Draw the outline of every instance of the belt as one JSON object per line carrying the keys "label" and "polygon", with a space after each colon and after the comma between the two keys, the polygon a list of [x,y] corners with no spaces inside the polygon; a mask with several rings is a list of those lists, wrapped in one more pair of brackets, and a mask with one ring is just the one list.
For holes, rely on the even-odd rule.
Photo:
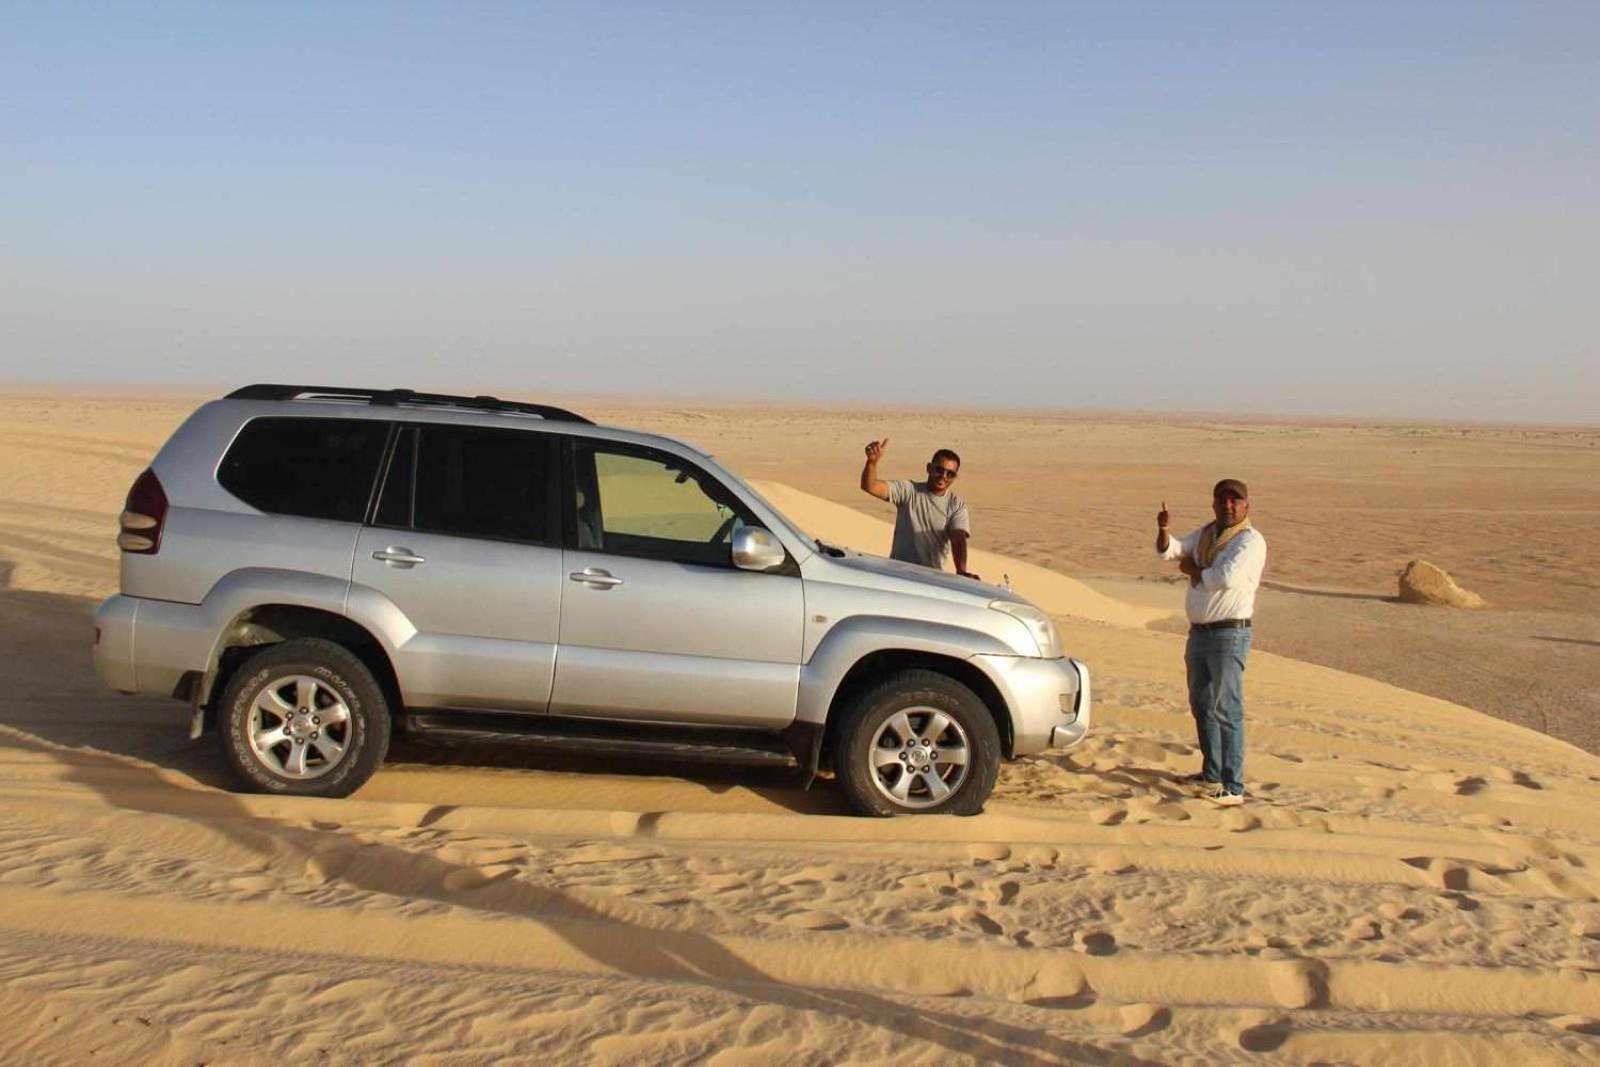
{"label": "belt", "polygon": [[1250,628],[1252,624],[1251,619],[1231,619],[1205,623],[1192,623],[1190,629],[1192,631],[1199,631],[1238,628]]}

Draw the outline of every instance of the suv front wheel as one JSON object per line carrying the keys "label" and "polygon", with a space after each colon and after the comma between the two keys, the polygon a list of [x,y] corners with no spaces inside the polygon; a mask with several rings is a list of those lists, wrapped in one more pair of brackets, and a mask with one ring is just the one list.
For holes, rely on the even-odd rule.
{"label": "suv front wheel", "polygon": [[968,687],[945,675],[929,670],[906,670],[890,676],[859,695],[846,710],[836,762],[836,774],[852,807],[860,814],[883,817],[902,813],[971,815],[980,812],[996,781],[1000,759],[1000,739],[996,723],[986,706]]}
{"label": "suv front wheel", "polygon": [[327,640],[304,637],[265,647],[243,663],[229,682],[221,704],[220,743],[226,760],[246,786],[254,791],[298,796],[345,797],[366,781],[381,763],[388,747],[391,715],[381,688],[365,664],[346,648]]}

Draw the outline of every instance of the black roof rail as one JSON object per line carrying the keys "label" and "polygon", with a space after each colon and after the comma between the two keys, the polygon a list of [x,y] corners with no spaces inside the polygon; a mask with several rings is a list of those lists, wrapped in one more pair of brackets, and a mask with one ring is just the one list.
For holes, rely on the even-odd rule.
{"label": "black roof rail", "polygon": [[237,389],[228,395],[227,399],[266,400],[323,399],[334,400],[364,400],[375,406],[396,406],[402,404],[445,407],[465,410],[536,415],[548,420],[592,425],[593,421],[566,409],[549,405],[504,400],[486,395],[471,397],[446,394],[421,393],[408,389],[381,389],[275,384],[254,384]]}

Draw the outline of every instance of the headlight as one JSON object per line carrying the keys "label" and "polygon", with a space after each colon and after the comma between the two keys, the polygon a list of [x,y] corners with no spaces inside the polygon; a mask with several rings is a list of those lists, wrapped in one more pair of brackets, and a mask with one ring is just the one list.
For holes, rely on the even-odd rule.
{"label": "headlight", "polygon": [[988,606],[992,609],[1010,615],[1024,624],[1036,643],[1038,655],[1042,658],[1051,659],[1062,657],[1064,653],[1057,630],[1053,621],[1048,615],[1030,604],[1011,601],[995,600]]}

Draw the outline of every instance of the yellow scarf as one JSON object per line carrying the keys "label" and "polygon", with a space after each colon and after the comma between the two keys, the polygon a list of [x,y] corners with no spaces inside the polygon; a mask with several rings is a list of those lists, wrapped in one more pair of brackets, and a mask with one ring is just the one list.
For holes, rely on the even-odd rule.
{"label": "yellow scarf", "polygon": [[1232,526],[1228,527],[1219,534],[1215,522],[1206,525],[1194,550],[1195,562],[1203,569],[1210,568],[1223,546],[1242,532],[1251,528],[1251,521],[1247,518]]}

